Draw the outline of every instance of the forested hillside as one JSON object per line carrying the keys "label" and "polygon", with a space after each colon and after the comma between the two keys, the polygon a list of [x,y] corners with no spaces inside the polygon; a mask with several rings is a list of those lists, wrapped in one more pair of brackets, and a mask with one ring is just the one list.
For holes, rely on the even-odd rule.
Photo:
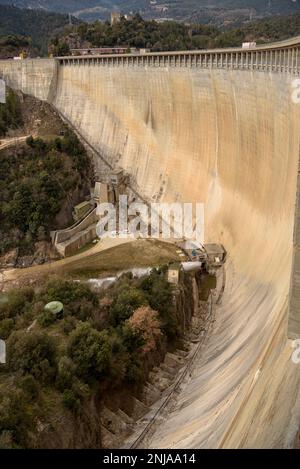
{"label": "forested hillside", "polygon": [[285,14],[300,13],[300,4],[299,0],[183,0],[139,0],[66,0],[62,1],[54,0],[0,0],[0,4],[7,5],[15,5],[24,8],[40,8],[45,10],[66,13],[71,13],[85,20],[93,21],[97,19],[105,19],[109,18],[110,12],[117,9],[123,13],[134,12],[138,12],[148,19],[155,18],[170,18],[178,20],[203,22],[225,26],[229,24],[240,24],[246,21],[251,17],[252,19],[281,14]]}
{"label": "forested hillside", "polygon": [[108,23],[98,22],[91,24],[82,23],[72,29],[71,34],[61,35],[52,42],[53,51],[58,55],[69,54],[69,47],[84,47],[114,46],[120,45],[140,48],[147,47],[154,51],[183,50],[203,49],[208,48],[241,46],[242,42],[249,40],[261,43],[284,39],[300,34],[300,15],[295,15],[284,17],[274,17],[249,23],[241,28],[235,28],[222,31],[214,26],[197,24],[191,25],[185,25],[181,23],[171,22],[158,23],[154,21],[144,21],[140,15],[135,15],[130,22],[123,18],[119,23],[112,25]]}
{"label": "forested hillside", "polygon": [[67,128],[47,104],[28,96],[24,96],[9,89],[7,93],[6,104],[0,104],[0,129],[1,141],[9,140],[14,137],[33,135],[36,137],[28,137],[26,144],[13,145],[1,150],[0,171],[0,265],[13,262],[19,265],[37,263],[48,258],[49,234],[51,229],[61,228],[73,223],[72,210],[75,204],[84,200],[84,196],[89,193],[92,176],[90,161],[84,149],[75,135]]}
{"label": "forested hillside", "polygon": [[25,36],[32,39],[30,40],[32,47],[37,47],[41,53],[46,53],[47,51],[48,42],[52,36],[58,33],[69,23],[69,19],[68,15],[64,15],[46,12],[41,10],[22,10],[18,8],[9,6],[0,6],[0,36]]}

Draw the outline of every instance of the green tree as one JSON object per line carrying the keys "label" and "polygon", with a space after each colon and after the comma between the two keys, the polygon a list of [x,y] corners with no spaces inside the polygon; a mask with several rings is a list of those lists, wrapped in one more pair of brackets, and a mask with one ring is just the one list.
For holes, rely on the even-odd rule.
{"label": "green tree", "polygon": [[24,374],[28,373],[32,374],[35,378],[43,383],[49,382],[56,375],[56,348],[53,339],[49,336],[43,333],[31,331],[17,331],[11,334],[7,342],[7,352],[8,366],[11,371],[19,371]]}
{"label": "green tree", "polygon": [[111,347],[108,332],[104,331],[100,332],[95,329],[88,323],[81,323],[70,335],[70,340],[68,350],[69,357],[71,358],[75,365],[78,376],[85,378],[87,380],[94,378],[98,379],[104,376],[107,371],[108,371],[111,357]]}
{"label": "green tree", "polygon": [[110,323],[114,326],[119,325],[130,317],[136,309],[143,305],[147,304],[146,298],[142,291],[136,288],[131,286],[132,287],[126,287],[119,293],[114,301],[111,306],[109,316]]}

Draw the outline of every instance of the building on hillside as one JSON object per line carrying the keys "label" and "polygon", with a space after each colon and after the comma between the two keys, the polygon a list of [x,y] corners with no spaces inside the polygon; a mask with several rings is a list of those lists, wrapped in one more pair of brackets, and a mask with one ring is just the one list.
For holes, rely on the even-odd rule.
{"label": "building on hillside", "polygon": [[108,55],[132,53],[132,54],[140,52],[135,48],[133,47],[124,46],[120,46],[118,47],[111,47],[89,48],[72,48],[70,49],[72,57],[73,56],[84,56],[93,55],[91,56],[98,55]]}
{"label": "building on hillside", "polygon": [[181,268],[181,264],[179,263],[173,263],[169,266],[168,270],[167,277],[168,282],[174,285],[178,285],[179,284]]}
{"label": "building on hillside", "polygon": [[95,185],[94,191],[93,192],[92,197],[97,204],[100,203],[107,203],[108,201],[108,185],[105,183],[100,182],[96,182]]}
{"label": "building on hillside", "polygon": [[115,11],[111,13],[111,25],[113,25],[119,23],[121,19],[121,14],[122,13],[118,12]]}
{"label": "building on hillside", "polygon": [[206,244],[205,243],[204,248],[206,255],[206,262],[208,267],[220,267],[225,262],[227,253],[223,245],[221,244],[212,243],[210,244]]}
{"label": "building on hillside", "polygon": [[125,14],[124,17],[127,21],[132,21],[133,19],[133,15],[131,14]]}
{"label": "building on hillside", "polygon": [[73,212],[73,219],[76,221],[78,221],[85,217],[94,207],[94,203],[90,200],[91,201],[84,201],[74,207]]}

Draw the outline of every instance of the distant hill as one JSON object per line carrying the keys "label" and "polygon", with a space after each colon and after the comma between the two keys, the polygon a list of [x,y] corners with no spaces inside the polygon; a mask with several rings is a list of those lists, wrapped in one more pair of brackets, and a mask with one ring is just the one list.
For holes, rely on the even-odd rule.
{"label": "distant hill", "polygon": [[300,13],[300,0],[150,0],[116,0],[0,0],[0,4],[5,5],[13,5],[24,8],[36,9],[36,8],[63,13],[71,13],[85,20],[107,19],[111,11],[116,9],[124,13],[132,12],[139,12],[144,18],[169,19],[173,19],[183,21],[194,21],[223,26],[242,23],[254,19],[262,18],[268,16],[293,14],[294,13]]}
{"label": "distant hill", "polygon": [[46,53],[49,40],[56,34],[57,34],[63,30],[65,26],[69,24],[69,16],[40,10],[24,10],[11,6],[6,6],[0,5],[0,36],[21,36],[30,37],[31,39],[32,46],[37,48],[42,53]]}

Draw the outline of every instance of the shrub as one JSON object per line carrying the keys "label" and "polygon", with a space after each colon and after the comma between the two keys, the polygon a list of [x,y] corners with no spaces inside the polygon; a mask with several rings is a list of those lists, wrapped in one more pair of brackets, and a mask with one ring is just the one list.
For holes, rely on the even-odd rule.
{"label": "shrub", "polygon": [[114,301],[110,309],[109,319],[111,324],[115,327],[131,317],[134,311],[141,306],[147,304],[147,301],[143,292],[134,287],[129,287],[129,286],[125,289],[121,290],[117,297]]}
{"label": "shrub", "polygon": [[126,380],[130,383],[137,383],[141,382],[143,378],[143,374],[142,365],[139,359],[137,358],[133,358],[133,359],[129,361],[128,366],[126,372]]}
{"label": "shrub", "polygon": [[33,400],[37,398],[39,393],[39,389],[37,381],[36,381],[32,375],[28,374],[21,378],[20,383],[20,387],[24,392],[27,397],[28,395],[29,400]]}
{"label": "shrub", "polygon": [[17,331],[10,335],[7,344],[7,356],[9,368],[13,371],[19,371],[24,374],[31,373],[34,377],[42,382],[46,382],[55,376],[56,366],[56,349],[52,338],[45,334],[38,332]]}
{"label": "shrub", "polygon": [[41,326],[46,328],[47,327],[54,323],[56,319],[55,315],[50,311],[43,311],[38,317],[38,322]]}
{"label": "shrub", "polygon": [[103,376],[108,371],[111,355],[111,348],[109,338],[107,331],[100,332],[95,329],[88,323],[84,323],[77,326],[77,328],[71,333],[68,353],[75,365],[78,376],[82,377],[88,380],[92,377],[97,379]]}
{"label": "shrub", "polygon": [[6,434],[7,438],[1,443],[13,448],[18,447],[24,447],[28,446],[28,435],[34,428],[34,422],[33,417],[26,403],[23,392],[20,390],[10,390],[9,394],[6,392],[0,394],[0,435]]}
{"label": "shrub", "polygon": [[12,290],[7,293],[8,300],[6,303],[0,304],[0,319],[9,318],[13,318],[20,314],[24,313],[25,309],[30,305],[34,297],[34,293],[33,289],[29,288],[25,288],[20,290]]}
{"label": "shrub", "polygon": [[152,309],[158,312],[162,331],[167,335],[169,339],[174,339],[176,336],[178,331],[178,327],[173,304],[173,300],[172,287],[165,277],[164,272],[164,268],[160,269],[153,269],[149,276],[141,280],[139,286],[144,292]]}
{"label": "shrub", "polygon": [[67,409],[73,411],[71,412],[77,413],[80,407],[80,400],[75,396],[74,392],[70,389],[66,389],[63,393],[63,404]]}
{"label": "shrub", "polygon": [[58,372],[56,380],[56,384],[58,388],[62,391],[67,388],[71,388],[73,384],[75,376],[75,366],[71,359],[67,356],[63,356],[60,360],[58,364]]}
{"label": "shrub", "polygon": [[142,306],[136,310],[128,321],[128,323],[135,332],[142,336],[144,343],[141,349],[142,353],[146,354],[157,347],[156,346],[158,340],[162,334],[160,327],[160,323],[157,312],[153,310],[148,306]]}
{"label": "shrub", "polygon": [[44,289],[41,293],[41,297],[44,301],[46,303],[53,301],[61,301],[64,305],[65,314],[69,314],[74,316],[83,321],[88,319],[92,314],[94,306],[98,305],[98,299],[97,295],[93,293],[87,285],[78,282],[68,281],[58,278],[49,281]]}
{"label": "shrub", "polygon": [[64,334],[69,335],[76,327],[76,320],[75,318],[71,316],[68,316],[64,318],[61,323],[61,328],[64,333]]}
{"label": "shrub", "polygon": [[10,318],[7,318],[0,321],[0,338],[4,340],[5,340],[8,338],[12,331],[14,326],[14,320]]}
{"label": "shrub", "polygon": [[121,335],[123,343],[126,349],[130,354],[134,353],[144,345],[144,340],[140,333],[139,333],[132,328],[130,324],[126,323],[122,326],[121,331]]}
{"label": "shrub", "polygon": [[4,136],[9,128],[15,129],[21,126],[23,122],[22,121],[22,117],[19,97],[18,97],[16,93],[9,88],[6,94],[6,103],[0,103],[0,136]]}
{"label": "shrub", "polygon": [[126,348],[121,335],[114,330],[110,330],[110,338],[112,354],[110,364],[110,380],[112,385],[116,386],[120,385],[125,378],[129,361],[131,358],[130,354]]}

